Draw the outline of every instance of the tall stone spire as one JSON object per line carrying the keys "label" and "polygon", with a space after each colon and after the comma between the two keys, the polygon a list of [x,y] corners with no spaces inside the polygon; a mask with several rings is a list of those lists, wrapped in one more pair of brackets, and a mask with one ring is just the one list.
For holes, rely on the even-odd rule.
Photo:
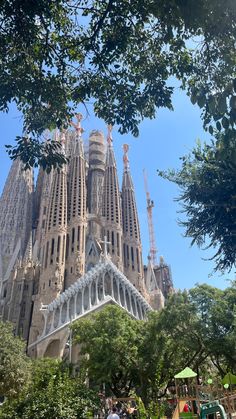
{"label": "tall stone spire", "polygon": [[91,220],[89,224],[89,234],[100,240],[101,234],[101,227],[99,224],[99,220],[102,214],[102,205],[103,187],[105,167],[105,150],[104,137],[102,132],[93,130],[91,133],[89,139],[89,159],[88,182],[88,210],[91,215]]}
{"label": "tall stone spire", "polygon": [[7,272],[11,260],[18,243],[20,257],[24,255],[27,245],[32,227],[32,222],[33,184],[33,170],[24,170],[22,162],[18,159],[13,162],[5,184],[5,186],[0,201],[0,251],[2,263],[2,280]]}
{"label": "tall stone spire", "polygon": [[88,208],[90,213],[96,215],[102,215],[102,199],[103,185],[105,166],[105,151],[104,136],[101,131],[95,130],[91,132],[89,139],[89,161],[88,184]]}
{"label": "tall stone spire", "polygon": [[43,323],[42,322],[42,314],[40,310],[42,304],[48,304],[64,290],[65,255],[67,224],[67,168],[65,164],[60,171],[54,171],[50,192],[50,196],[48,204],[47,219],[46,223],[45,234],[42,241],[43,249],[41,260],[42,261],[40,278],[37,293],[34,298],[34,304],[31,330],[30,335],[30,343],[36,340],[38,335],[42,332]]}
{"label": "tall stone spire", "polygon": [[41,167],[39,171],[36,187],[35,202],[35,221],[34,219],[36,229],[35,246],[35,251],[37,258],[43,266],[43,248],[44,244],[47,225],[47,221],[49,213],[50,194],[51,192],[52,182],[54,173],[53,168],[50,173],[45,172]]}
{"label": "tall stone spire", "polygon": [[108,246],[108,251],[113,261],[119,269],[123,271],[122,256],[122,228],[121,209],[120,194],[118,180],[115,157],[112,143],[112,139],[111,132],[112,128],[110,124],[108,127],[107,146],[105,170],[104,180],[103,197],[103,205],[102,212],[104,224],[103,235],[107,237],[108,242],[111,242]]}
{"label": "tall stone spire", "polygon": [[69,171],[68,194],[68,228],[66,248],[66,261],[65,284],[66,288],[76,281],[79,277],[83,275],[85,266],[85,244],[87,220],[86,203],[86,164],[84,156],[82,137],[83,129],[81,126],[82,114],[77,114],[77,123],[71,122],[76,131],[76,136],[74,144],[74,151],[70,158]]}
{"label": "tall stone spire", "polygon": [[122,185],[122,208],[123,230],[123,254],[124,272],[127,277],[140,292],[144,293],[144,279],[142,259],[142,252],[138,214],[136,204],[134,188],[129,166],[128,151],[130,147],[126,144],[123,145],[124,155],[123,157],[124,167]]}

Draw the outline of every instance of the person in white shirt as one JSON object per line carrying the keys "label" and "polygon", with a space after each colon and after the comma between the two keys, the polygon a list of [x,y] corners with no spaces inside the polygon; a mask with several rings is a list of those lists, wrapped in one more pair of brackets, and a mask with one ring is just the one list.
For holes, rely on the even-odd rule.
{"label": "person in white shirt", "polygon": [[116,407],[113,407],[112,410],[112,414],[111,412],[107,418],[108,419],[120,419],[118,415],[116,414],[117,410]]}

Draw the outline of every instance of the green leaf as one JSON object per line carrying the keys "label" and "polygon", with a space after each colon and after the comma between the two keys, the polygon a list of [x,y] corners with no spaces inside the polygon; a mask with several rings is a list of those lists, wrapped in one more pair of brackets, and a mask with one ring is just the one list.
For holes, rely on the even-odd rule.
{"label": "green leaf", "polygon": [[210,134],[213,135],[214,130],[212,126],[210,125],[208,129]]}
{"label": "green leaf", "polygon": [[197,96],[193,95],[192,94],[190,98],[192,105],[193,103],[193,105],[197,103]]}
{"label": "green leaf", "polygon": [[218,110],[221,114],[225,114],[223,113],[227,112],[227,108],[226,97],[225,95],[221,95],[219,99],[218,106]]}
{"label": "green leaf", "polygon": [[206,99],[205,95],[201,95],[201,96],[197,98],[197,102],[200,108],[201,108],[205,105],[206,101]]}
{"label": "green leaf", "polygon": [[230,100],[230,104],[231,108],[235,110],[236,108],[236,96],[231,96]]}
{"label": "green leaf", "polygon": [[222,123],[221,121],[223,128],[228,129],[229,127],[229,120],[225,117],[222,118]]}

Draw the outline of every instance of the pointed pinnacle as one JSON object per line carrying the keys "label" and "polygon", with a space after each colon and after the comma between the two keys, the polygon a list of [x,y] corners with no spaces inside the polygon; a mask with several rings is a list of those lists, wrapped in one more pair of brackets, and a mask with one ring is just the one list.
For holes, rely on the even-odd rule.
{"label": "pointed pinnacle", "polygon": [[129,160],[128,156],[129,146],[128,144],[123,144],[123,149],[124,153],[123,158],[124,166],[126,169],[129,165]]}
{"label": "pointed pinnacle", "polygon": [[82,135],[84,131],[84,130],[81,126],[81,122],[83,118],[83,115],[81,113],[77,113],[79,114],[75,115],[77,120],[77,123],[74,123],[72,120],[70,123],[75,129],[77,134],[80,139]]}
{"label": "pointed pinnacle", "polygon": [[110,124],[108,124],[107,127],[108,131],[107,138],[107,142],[110,146],[111,145],[113,141],[111,131],[112,133],[112,128],[114,127]]}

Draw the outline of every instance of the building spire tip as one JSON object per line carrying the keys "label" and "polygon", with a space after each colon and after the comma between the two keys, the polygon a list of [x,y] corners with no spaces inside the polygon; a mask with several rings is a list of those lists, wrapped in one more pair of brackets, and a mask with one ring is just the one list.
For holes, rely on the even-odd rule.
{"label": "building spire tip", "polygon": [[112,136],[112,130],[113,126],[110,124],[108,124],[107,127],[108,130],[107,139],[108,144],[111,145],[113,141]]}
{"label": "building spire tip", "polygon": [[70,123],[75,129],[76,132],[79,138],[81,138],[82,134],[83,134],[84,130],[81,125],[81,121],[83,120],[83,115],[80,113],[76,114],[75,116],[77,120],[77,123],[74,123],[72,120]]}
{"label": "building spire tip", "polygon": [[128,156],[129,146],[128,144],[123,144],[123,149],[124,153],[123,158],[124,166],[126,169],[129,165],[129,160]]}

